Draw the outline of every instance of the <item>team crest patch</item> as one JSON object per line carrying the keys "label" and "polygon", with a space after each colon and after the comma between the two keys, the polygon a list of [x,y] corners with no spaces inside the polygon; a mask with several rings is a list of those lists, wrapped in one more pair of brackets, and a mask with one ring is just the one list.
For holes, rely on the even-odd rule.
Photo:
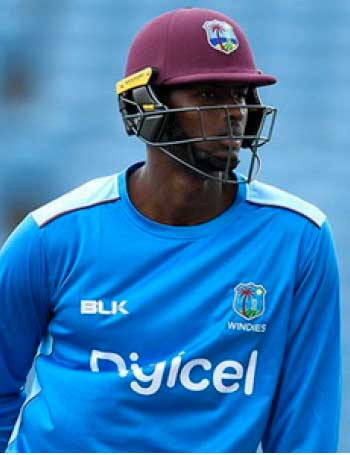
{"label": "team crest patch", "polygon": [[236,313],[242,317],[247,320],[251,320],[256,318],[260,316],[264,313],[265,309],[265,296],[266,292],[265,288],[261,285],[257,285],[253,283],[249,282],[250,283],[239,283],[234,289],[233,309]]}
{"label": "team crest patch", "polygon": [[226,22],[215,20],[207,21],[203,24],[203,28],[206,32],[208,42],[210,46],[217,50],[226,54],[229,54],[233,52],[239,47],[239,43],[232,26]]}

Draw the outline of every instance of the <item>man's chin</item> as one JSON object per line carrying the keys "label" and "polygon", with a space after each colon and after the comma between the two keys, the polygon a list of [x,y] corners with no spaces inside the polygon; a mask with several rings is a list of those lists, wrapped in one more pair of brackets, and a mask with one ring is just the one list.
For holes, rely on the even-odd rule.
{"label": "man's chin", "polygon": [[[208,153],[204,155],[203,153],[200,154],[194,153],[195,160],[197,165],[201,170],[209,173],[214,172],[222,172],[226,170],[227,164],[229,158],[229,154],[225,153],[218,155],[210,154]],[[239,163],[239,152],[234,153],[230,161],[229,170],[232,171],[238,167]]]}

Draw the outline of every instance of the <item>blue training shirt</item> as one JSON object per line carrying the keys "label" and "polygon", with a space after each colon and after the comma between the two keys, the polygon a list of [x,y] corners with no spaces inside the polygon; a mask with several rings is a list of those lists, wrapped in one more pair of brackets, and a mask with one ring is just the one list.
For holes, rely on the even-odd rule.
{"label": "blue training shirt", "polygon": [[[240,184],[234,204],[219,216],[205,223],[192,226],[163,225],[147,219],[134,208],[127,194],[127,176],[138,164],[119,174],[92,181],[31,213],[12,234],[2,249],[0,259],[0,451],[17,452],[255,452],[261,440],[264,452],[335,452],[337,447],[339,412],[339,297],[338,273],[330,230],[324,214],[315,207],[287,193],[262,183]],[[34,380],[27,398],[24,393],[24,383],[36,352]]]}

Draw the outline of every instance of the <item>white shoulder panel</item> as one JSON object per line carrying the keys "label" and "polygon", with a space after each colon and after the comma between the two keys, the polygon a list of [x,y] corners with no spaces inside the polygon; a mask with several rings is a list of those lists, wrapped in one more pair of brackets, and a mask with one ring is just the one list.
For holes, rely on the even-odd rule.
{"label": "white shoulder panel", "polygon": [[32,212],[32,215],[37,224],[41,227],[52,220],[64,214],[80,209],[89,207],[119,199],[118,179],[117,174],[109,176],[98,178],[88,182],[41,207]]}
{"label": "white shoulder panel", "polygon": [[293,195],[274,187],[254,180],[251,184],[247,185],[247,201],[255,204],[280,207],[298,213],[307,218],[320,228],[326,219],[326,215],[319,209],[315,206]]}

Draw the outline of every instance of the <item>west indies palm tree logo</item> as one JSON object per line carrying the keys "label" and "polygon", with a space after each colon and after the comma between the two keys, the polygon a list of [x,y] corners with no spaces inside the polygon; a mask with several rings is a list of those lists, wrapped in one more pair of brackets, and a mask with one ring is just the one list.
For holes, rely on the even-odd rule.
{"label": "west indies palm tree logo", "polygon": [[250,283],[241,283],[237,285],[234,289],[234,293],[233,306],[234,311],[242,317],[247,320],[251,320],[256,318],[263,314],[265,309],[265,296],[266,292],[265,288],[261,285],[257,285],[253,283],[249,282]]}
{"label": "west indies palm tree logo", "polygon": [[213,20],[211,21],[207,21],[203,24],[203,28],[206,32],[208,42],[213,48],[226,54],[229,54],[233,52],[239,47],[239,43],[237,38],[231,25],[223,21]]}

